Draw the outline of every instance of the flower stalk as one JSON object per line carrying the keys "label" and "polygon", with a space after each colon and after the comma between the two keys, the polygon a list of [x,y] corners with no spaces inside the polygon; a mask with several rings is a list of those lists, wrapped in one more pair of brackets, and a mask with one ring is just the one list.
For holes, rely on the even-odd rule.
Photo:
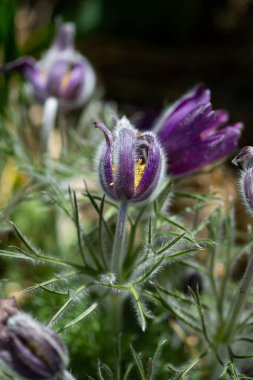
{"label": "flower stalk", "polygon": [[50,135],[54,128],[57,114],[58,107],[58,103],[57,99],[53,97],[50,97],[46,99],[44,106],[43,114],[43,118],[41,134],[41,142],[42,152],[46,152],[48,151],[48,147]]}
{"label": "flower stalk", "polygon": [[113,250],[111,260],[111,271],[119,275],[120,277],[124,256],[125,238],[126,234],[127,216],[128,204],[127,200],[122,200],[120,204],[118,217],[113,248]]}
{"label": "flower stalk", "polygon": [[233,305],[231,310],[230,317],[227,324],[226,325],[224,333],[224,341],[228,341],[231,336],[232,336],[235,329],[237,320],[244,305],[250,287],[253,281],[253,255],[251,255],[246,271],[242,280],[241,285],[239,289]]}

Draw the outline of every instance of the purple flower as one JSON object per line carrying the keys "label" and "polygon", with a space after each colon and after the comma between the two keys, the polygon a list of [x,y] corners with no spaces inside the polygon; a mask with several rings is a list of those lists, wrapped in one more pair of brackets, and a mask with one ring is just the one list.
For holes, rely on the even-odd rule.
{"label": "purple flower", "polygon": [[36,99],[40,102],[44,102],[48,97],[54,97],[58,100],[60,108],[66,110],[75,108],[81,106],[90,96],[94,89],[96,80],[94,71],[88,60],[74,49],[75,26],[71,23],[65,23],[59,29],[51,46],[42,58],[38,61],[31,57],[23,57],[8,63],[1,68],[2,71],[19,70],[23,73],[28,85]]}
{"label": "purple flower", "polygon": [[220,110],[214,111],[210,102],[210,90],[206,89],[203,85],[198,85],[167,109],[155,123],[153,129],[157,134],[162,145],[168,157],[168,166],[167,171],[170,176],[181,176],[189,173],[201,168],[206,165],[231,153],[237,146],[243,124],[238,123],[220,128],[228,120],[228,116],[227,112]]}
{"label": "purple flower", "polygon": [[240,192],[244,203],[247,210],[253,215],[253,147],[249,146],[247,146],[242,149],[239,153],[232,161],[236,166],[240,165],[242,169],[241,176],[239,184],[240,188]]}
{"label": "purple flower", "polygon": [[19,311],[14,298],[0,300],[0,359],[13,371],[23,378],[29,380],[42,380],[51,379],[64,371],[68,363],[68,353],[66,347],[57,335],[50,329],[42,325],[27,315]]}
{"label": "purple flower", "polygon": [[106,194],[116,200],[128,200],[132,202],[137,202],[145,200],[151,196],[158,187],[164,172],[164,155],[155,135],[151,132],[140,132],[132,126],[125,116],[117,122],[116,128],[113,134],[102,122],[96,122],[95,126],[103,131],[105,136],[106,141],[102,146],[99,152],[99,173],[102,186]]}

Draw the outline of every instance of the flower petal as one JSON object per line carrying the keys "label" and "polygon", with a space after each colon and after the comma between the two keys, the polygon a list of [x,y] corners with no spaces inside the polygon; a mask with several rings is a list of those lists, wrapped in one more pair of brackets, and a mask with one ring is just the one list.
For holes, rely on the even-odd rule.
{"label": "flower petal", "polygon": [[182,149],[188,146],[197,140],[202,140],[206,137],[214,133],[217,128],[228,119],[227,113],[223,111],[212,111],[212,107],[210,103],[205,104],[207,105],[202,105],[196,108],[189,113],[181,122],[173,132],[170,136],[163,137],[165,136],[162,132],[158,133],[159,138],[166,150],[166,151],[170,152],[179,146]]}
{"label": "flower petal", "polygon": [[109,193],[114,199],[115,197],[114,182],[114,176],[112,166],[112,154],[113,140],[113,136],[110,130],[102,123],[98,121],[94,123],[95,128],[97,128],[101,130],[104,134],[106,141],[106,145],[102,148],[104,152],[99,152],[100,159],[99,164],[99,174],[101,183],[104,190],[107,194]]}
{"label": "flower petal", "polygon": [[248,168],[242,173],[241,182],[241,187],[242,191],[241,192],[243,196],[243,200],[248,210],[252,213],[253,209],[253,168],[251,167],[249,168]]}
{"label": "flower petal", "polygon": [[135,186],[134,188],[135,174],[135,165],[136,159],[135,144],[137,131],[132,128],[129,122],[121,119],[122,122],[126,122],[129,126],[120,128],[116,131],[117,135],[115,138],[118,145],[115,148],[115,154],[113,160],[115,167],[115,192],[116,196],[120,199],[132,199],[134,196]]}
{"label": "flower petal", "polygon": [[36,60],[32,57],[28,56],[24,56],[13,61],[7,63],[1,66],[0,67],[1,72],[6,72],[15,70],[23,72],[27,67],[35,67],[36,65]]}
{"label": "flower petal", "polygon": [[70,69],[70,63],[71,62],[62,60],[60,61],[56,61],[52,66],[49,72],[48,71],[47,86],[47,90],[50,95],[50,96],[54,96],[58,98],[60,97],[60,91],[62,82],[65,76],[69,75]]}
{"label": "flower petal", "polygon": [[176,149],[174,151],[168,152],[168,173],[174,176],[184,175],[201,168],[201,167],[225,156],[231,153],[237,146],[239,137],[240,137],[242,125],[240,122],[232,126],[229,126],[203,140],[199,140],[182,150],[180,146]]}
{"label": "flower petal", "polygon": [[232,163],[236,165],[236,166],[240,166],[241,168],[245,169],[249,168],[253,166],[253,147],[251,146],[245,146],[245,147],[241,149],[238,155],[233,159]]}
{"label": "flower petal", "polygon": [[59,93],[60,97],[67,100],[72,100],[76,98],[79,94],[82,86],[83,86],[84,82],[84,72],[85,72],[83,64],[78,64],[74,66],[69,75],[69,78],[66,78],[66,82],[64,82],[64,78],[61,82]]}
{"label": "flower petal", "polygon": [[200,85],[195,86],[192,90],[187,93],[172,105],[163,113],[158,121],[154,124],[153,130],[158,133],[162,133],[164,138],[172,132],[178,125],[191,111],[195,109],[199,106],[208,103],[210,100],[210,90],[206,89],[203,84],[198,84]]}
{"label": "flower petal", "polygon": [[26,79],[29,84],[31,84],[35,93],[40,93],[40,98],[44,98],[46,91],[46,77],[43,76],[37,66],[37,63],[35,59],[29,56],[19,58],[2,66],[1,65],[0,71],[6,72],[10,71],[15,70],[22,72]]}
{"label": "flower petal", "polygon": [[161,174],[162,166],[163,161],[161,157],[162,154],[161,149],[153,134],[151,133],[147,133],[142,137],[148,142],[148,161],[140,182],[135,191],[134,201],[140,201],[145,199],[149,197],[153,193],[157,186],[160,178],[161,178]]}
{"label": "flower petal", "polygon": [[75,24],[69,22],[61,25],[58,30],[53,42],[51,48],[55,48],[61,51],[65,50],[69,48],[73,48],[74,46],[74,42],[76,31]]}

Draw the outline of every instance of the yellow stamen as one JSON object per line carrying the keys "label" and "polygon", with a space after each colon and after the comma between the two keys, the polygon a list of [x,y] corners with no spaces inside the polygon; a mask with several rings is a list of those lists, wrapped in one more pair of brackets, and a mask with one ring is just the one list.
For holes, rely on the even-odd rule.
{"label": "yellow stamen", "polygon": [[135,169],[135,189],[137,188],[140,182],[143,175],[145,169],[147,165],[145,163],[144,164],[142,159],[138,159]]}
{"label": "yellow stamen", "polygon": [[46,71],[42,70],[39,71],[39,77],[40,75],[41,79],[45,79],[46,77]]}
{"label": "yellow stamen", "polygon": [[[142,159],[138,159],[138,160],[135,167],[135,172],[134,185],[135,189],[137,188],[140,182],[147,164],[143,163],[143,161]],[[112,172],[115,173],[115,166],[116,165],[112,164]],[[114,182],[112,182],[109,184],[111,188],[112,187],[114,186]]]}
{"label": "yellow stamen", "polygon": [[68,70],[64,75],[61,81],[61,89],[64,90],[68,85],[72,74],[72,70]]}

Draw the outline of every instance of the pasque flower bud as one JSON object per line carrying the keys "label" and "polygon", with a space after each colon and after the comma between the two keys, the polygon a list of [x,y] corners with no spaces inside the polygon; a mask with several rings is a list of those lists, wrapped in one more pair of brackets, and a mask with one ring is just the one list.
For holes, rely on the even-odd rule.
{"label": "pasque flower bud", "polygon": [[232,162],[236,165],[241,167],[242,169],[240,181],[240,189],[242,198],[245,205],[248,211],[252,214],[253,214],[253,147],[247,146],[242,149],[239,153],[233,160]]}
{"label": "pasque flower bud", "polygon": [[94,71],[88,60],[74,49],[75,26],[71,23],[66,23],[61,25],[51,46],[41,59],[37,61],[32,57],[22,57],[12,62],[8,63],[1,68],[2,71],[18,70],[22,72],[33,94],[38,101],[43,102],[49,97],[53,97],[58,100],[59,108],[65,110],[76,108],[84,103],[90,96],[94,89],[96,80]]}
{"label": "pasque flower bud", "polygon": [[134,128],[126,117],[119,120],[113,133],[101,122],[96,122],[95,126],[104,132],[106,142],[102,146],[98,154],[99,162],[99,174],[101,183],[104,190],[107,195],[116,200],[127,200],[133,202],[138,202],[143,201],[150,197],[156,190],[163,176],[165,163],[164,155],[156,136],[151,132],[140,132]]}
{"label": "pasque flower bud", "polygon": [[253,167],[253,147],[249,146],[245,146],[247,147],[242,148],[239,153],[232,161],[233,164],[242,168],[242,169],[246,169],[252,167]]}
{"label": "pasque flower bud", "polygon": [[0,300],[0,359],[13,371],[22,378],[29,380],[42,380],[51,379],[63,372],[68,364],[68,353],[65,345],[55,333],[50,329],[37,322],[28,315],[19,311],[14,298]]}

